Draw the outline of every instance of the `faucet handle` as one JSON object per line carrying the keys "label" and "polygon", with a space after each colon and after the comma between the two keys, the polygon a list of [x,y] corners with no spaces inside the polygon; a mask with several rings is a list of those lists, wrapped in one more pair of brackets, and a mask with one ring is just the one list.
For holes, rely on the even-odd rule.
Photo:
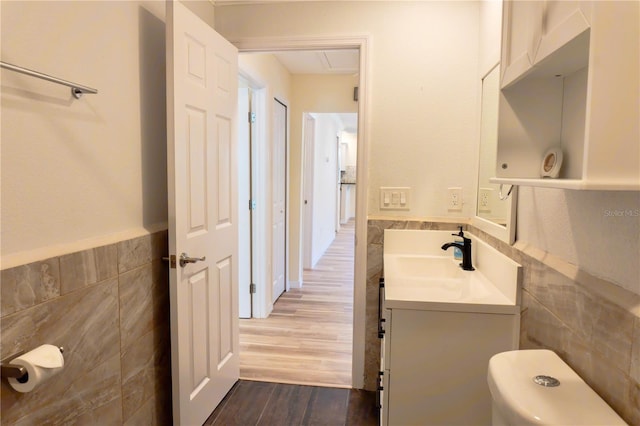
{"label": "faucet handle", "polygon": [[451,234],[454,236],[459,236],[464,238],[463,226],[461,225],[459,225],[458,227],[460,232],[456,233]]}

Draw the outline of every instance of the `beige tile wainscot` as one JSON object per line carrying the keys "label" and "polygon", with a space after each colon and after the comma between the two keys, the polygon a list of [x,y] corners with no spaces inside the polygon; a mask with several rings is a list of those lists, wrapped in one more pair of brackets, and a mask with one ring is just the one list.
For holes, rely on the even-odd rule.
{"label": "beige tile wainscot", "polygon": [[31,392],[22,394],[14,391],[4,379],[1,385],[2,424],[141,424],[158,425],[171,423],[171,397],[168,270],[160,258],[167,250],[167,230],[144,236],[11,268],[2,271],[1,353],[3,359],[46,343],[64,347],[65,366],[62,372]]}

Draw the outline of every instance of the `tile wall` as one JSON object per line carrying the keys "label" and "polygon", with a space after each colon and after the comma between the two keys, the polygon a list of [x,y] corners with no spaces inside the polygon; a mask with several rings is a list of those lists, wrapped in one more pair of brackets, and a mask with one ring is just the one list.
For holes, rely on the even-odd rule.
{"label": "tile wall", "polygon": [[14,425],[29,424],[171,424],[171,389],[168,272],[160,257],[167,254],[167,231],[150,235],[1,271],[0,325],[1,357],[5,358],[23,350],[29,350],[45,343],[64,347],[65,366],[62,372],[32,392],[22,394],[13,390],[3,378],[1,386],[1,423]]}
{"label": "tile wall", "polygon": [[[490,244],[523,266],[523,288],[520,349],[545,348],[553,350],[566,362],[610,405],[631,425],[640,425],[640,296],[630,292],[612,283],[594,277],[567,264],[555,264],[551,266],[542,258],[538,258],[520,249],[518,245],[511,246],[471,226],[464,227],[472,233]],[[365,389],[374,390],[379,363],[379,341],[377,337],[378,280],[382,275],[383,229],[431,229],[456,230],[459,224],[416,221],[370,220],[368,226],[366,347],[365,358]]]}
{"label": "tile wall", "polygon": [[[65,370],[42,387],[25,394],[17,393],[1,380],[1,424],[67,423],[72,424],[167,424],[171,422],[171,399],[169,309],[167,271],[160,258],[167,250],[167,232],[163,232],[1,271],[0,320],[1,358],[48,343],[65,347]],[[640,424],[640,296],[581,272],[572,279],[541,261],[472,227],[472,232],[524,266],[520,347],[525,348],[545,347],[554,350],[570,365],[630,424]],[[377,338],[378,279],[382,276],[383,229],[416,229],[457,230],[457,224],[415,221],[369,220],[368,233],[365,389],[374,390],[379,366],[379,342]],[[606,293],[610,288],[615,298]]]}

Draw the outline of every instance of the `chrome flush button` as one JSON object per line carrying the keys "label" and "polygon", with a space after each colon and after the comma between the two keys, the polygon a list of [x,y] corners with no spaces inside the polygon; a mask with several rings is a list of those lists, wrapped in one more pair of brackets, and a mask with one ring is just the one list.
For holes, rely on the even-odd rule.
{"label": "chrome flush button", "polygon": [[538,375],[533,378],[534,383],[546,387],[556,387],[560,385],[560,381],[557,379],[553,377],[544,375]]}

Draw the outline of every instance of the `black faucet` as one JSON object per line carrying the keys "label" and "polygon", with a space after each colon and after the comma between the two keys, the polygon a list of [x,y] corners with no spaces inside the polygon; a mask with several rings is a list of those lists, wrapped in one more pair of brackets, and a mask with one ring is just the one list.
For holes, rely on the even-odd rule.
{"label": "black faucet", "polygon": [[472,253],[471,246],[472,240],[464,236],[462,226],[459,226],[459,233],[451,235],[460,237],[463,239],[463,243],[457,242],[453,242],[444,244],[441,248],[444,250],[446,250],[451,247],[455,247],[460,249],[462,251],[463,259],[462,263],[460,265],[462,269],[468,271],[472,271],[476,269],[472,265]]}

